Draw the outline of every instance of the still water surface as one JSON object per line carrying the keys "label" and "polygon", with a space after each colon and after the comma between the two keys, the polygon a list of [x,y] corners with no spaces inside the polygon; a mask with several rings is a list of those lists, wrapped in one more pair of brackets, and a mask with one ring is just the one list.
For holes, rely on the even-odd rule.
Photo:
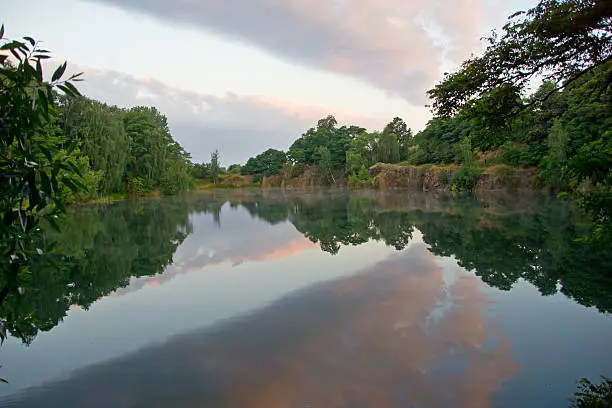
{"label": "still water surface", "polygon": [[50,237],[71,259],[61,271],[39,270],[21,308],[30,318],[19,327],[25,338],[12,337],[0,351],[1,374],[11,382],[0,387],[0,407],[320,407],[324,408],[415,407],[566,407],[580,377],[612,376],[612,318],[611,257],[576,242],[585,225],[573,208],[555,199],[523,196],[458,197],[406,193],[281,192],[237,191],[193,194],[183,197],[77,208],[66,222],[61,234]]}

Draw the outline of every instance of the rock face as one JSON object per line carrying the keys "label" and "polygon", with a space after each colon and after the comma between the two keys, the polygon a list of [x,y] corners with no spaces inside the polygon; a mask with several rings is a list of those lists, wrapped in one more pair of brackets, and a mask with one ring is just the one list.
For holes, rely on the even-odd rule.
{"label": "rock face", "polygon": [[[369,169],[370,177],[374,180],[374,185],[381,189],[407,188],[423,191],[447,191],[452,189],[452,178],[461,168],[455,165],[447,166],[421,166],[386,164],[379,163]],[[498,165],[486,169],[481,176],[475,188],[478,191],[488,191],[522,189],[533,189],[537,187],[537,171],[533,169],[512,168],[505,165]]]}
{"label": "rock face", "polygon": [[[280,187],[292,189],[312,189],[326,186],[323,182],[323,178],[320,173],[318,168],[315,166],[307,166],[300,175],[292,177],[289,170],[283,170],[281,173],[281,178]],[[335,171],[333,175],[333,181],[330,185],[343,187],[347,185],[347,180],[344,171]]]}
{"label": "rock face", "polygon": [[[379,163],[369,168],[369,174],[374,186],[382,190],[397,189],[412,189],[422,191],[452,191],[453,177],[462,168],[457,165],[431,165],[417,166]],[[486,168],[474,188],[475,192],[522,190],[528,189],[535,190],[539,188],[536,169],[520,168],[515,168],[504,165],[497,165]],[[328,186],[316,166],[308,166],[298,176],[292,176],[290,170],[284,168],[279,175],[262,177],[261,188],[314,189]],[[347,187],[347,178],[343,171],[334,172],[332,186]],[[248,180],[242,180],[245,186]],[[248,179],[249,184],[252,179]]]}
{"label": "rock face", "polygon": [[480,178],[480,180],[476,186],[475,190],[493,191],[498,190],[521,189],[535,189],[538,187],[537,178],[537,169],[514,168],[504,165],[499,165],[487,168]]}
{"label": "rock face", "polygon": [[264,188],[280,187],[283,179],[281,175],[274,175],[270,176],[265,176],[262,178],[261,187]]}
{"label": "rock face", "polygon": [[369,173],[374,182],[374,185],[382,189],[405,188],[410,188],[425,191],[439,191],[450,190],[452,176],[457,172],[459,168],[455,166],[419,166],[399,165],[378,163],[369,169]]}

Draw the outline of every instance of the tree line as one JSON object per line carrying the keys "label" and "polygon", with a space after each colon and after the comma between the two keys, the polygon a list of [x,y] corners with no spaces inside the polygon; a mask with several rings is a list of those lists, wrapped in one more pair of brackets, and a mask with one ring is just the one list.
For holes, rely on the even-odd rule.
{"label": "tree line", "polygon": [[[528,167],[537,170],[539,184],[573,199],[594,217],[596,224],[591,238],[608,246],[612,243],[612,12],[609,3],[592,0],[542,0],[532,9],[512,15],[500,33],[493,33],[483,54],[465,61],[456,72],[447,74],[441,82],[428,92],[434,116],[422,130],[414,134],[401,118],[395,118],[382,131],[370,132],[358,125],[340,126],[332,115],[322,119],[294,142],[286,152],[271,149],[250,159],[242,169],[243,174],[265,175],[280,174],[283,168],[291,175],[298,176],[309,166],[316,167],[322,184],[336,184],[335,175],[339,172],[346,174],[349,186],[371,186],[368,168],[378,162],[412,165],[460,165],[452,180],[453,189],[470,190],[475,187],[486,168],[491,166]],[[532,92],[531,84],[539,78],[542,84]]]}
{"label": "tree line", "polygon": [[73,153],[73,159],[79,166],[87,191],[79,193],[89,199],[116,193],[127,193],[139,196],[150,190],[159,189],[165,194],[175,194],[190,187],[190,156],[173,137],[169,129],[166,116],[153,107],[120,108],[83,97],[59,97],[57,101],[56,114],[53,126],[55,134],[61,139],[76,141],[78,147]]}
{"label": "tree line", "polygon": [[[12,302],[19,304],[28,282],[35,278],[39,263],[44,259],[62,258],[61,253],[45,240],[44,233],[52,229],[59,229],[58,221],[68,203],[117,194],[141,195],[150,190],[159,189],[165,194],[174,194],[189,187],[191,180],[189,155],[172,136],[165,116],[153,107],[118,108],[82,96],[77,88],[82,74],[66,75],[67,63],[60,64],[48,78],[42,66],[51,56],[33,37],[25,37],[20,40],[7,40],[3,24],[0,28],[0,250],[2,257],[0,264],[0,305]],[[5,339],[7,320],[0,318],[0,343]]]}

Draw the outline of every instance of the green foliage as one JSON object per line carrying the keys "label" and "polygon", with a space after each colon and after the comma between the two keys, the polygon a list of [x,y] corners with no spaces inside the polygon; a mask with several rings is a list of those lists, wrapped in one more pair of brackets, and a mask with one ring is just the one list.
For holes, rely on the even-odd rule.
{"label": "green foliage", "polygon": [[233,164],[228,167],[227,172],[231,174],[241,174],[242,170],[242,166],[238,164]]}
{"label": "green foliage", "polygon": [[412,130],[408,128],[404,120],[396,116],[389,124],[387,124],[382,133],[393,134],[398,142],[399,157],[399,161],[403,161],[407,160],[409,153],[413,137]]}
{"label": "green foliage", "polygon": [[348,173],[353,174],[358,173],[363,166],[368,168],[376,163],[376,143],[378,135],[377,133],[370,133],[362,132],[355,137],[350,143],[349,148],[346,153],[346,169]]}
{"label": "green foliage", "polygon": [[520,146],[515,143],[507,143],[502,146],[501,161],[501,163],[516,167],[517,166],[523,164],[529,164],[529,162],[525,162],[523,159],[524,150]]}
{"label": "green foliage", "polygon": [[217,184],[219,180],[219,177],[221,173],[220,160],[220,156],[218,150],[216,150],[211,153],[211,158],[209,168],[210,180],[215,184]]}
{"label": "green foliage", "polygon": [[142,178],[138,177],[134,177],[129,179],[127,185],[127,191],[130,196],[134,198],[139,198],[143,196],[147,193],[148,189],[146,185],[146,181]]}
{"label": "green foliage", "polygon": [[[556,191],[566,191],[596,220],[591,238],[607,245],[612,245],[611,198],[610,162],[607,158],[606,135],[612,127],[612,34],[609,5],[593,0],[541,0],[537,6],[526,12],[520,12],[511,16],[501,35],[494,34],[489,40],[489,45],[483,55],[465,61],[457,72],[446,75],[443,81],[427,93],[433,100],[432,108],[437,116],[415,138],[409,161],[414,164],[447,163],[462,157],[452,157],[450,147],[469,136],[473,148],[483,152],[501,149],[501,155],[492,164],[526,165],[538,167],[542,181]],[[537,74],[545,80],[532,96],[522,97],[531,80]],[[457,188],[469,186],[475,174],[467,169],[457,175]]]}
{"label": "green foliage", "polygon": [[480,180],[480,178],[484,171],[484,169],[475,167],[469,167],[463,166],[458,172],[454,174],[451,180],[452,187],[454,191],[472,191],[476,186]]}
{"label": "green foliage", "polygon": [[526,88],[534,75],[541,75],[548,81],[558,83],[563,81],[567,84],[610,60],[612,53],[612,29],[609,22],[610,16],[609,6],[606,1],[586,0],[540,0],[537,6],[525,12],[518,12],[511,16],[501,35],[494,33],[488,40],[489,45],[483,55],[466,60],[457,72],[446,75],[443,81],[427,93],[433,100],[433,108],[437,115],[447,117],[454,115],[470,101],[478,99],[487,93],[502,87],[511,86],[520,91]]}
{"label": "green foliage", "polygon": [[366,188],[374,186],[371,177],[370,179],[368,169],[363,165],[357,174],[350,174],[348,177],[348,181],[349,187],[354,188]]}
{"label": "green foliage", "polygon": [[278,175],[287,161],[287,155],[281,151],[273,149],[269,149],[253,158],[249,158],[246,164],[240,170],[242,174],[259,174],[265,176]]}
{"label": "green foliage", "polygon": [[578,386],[579,390],[575,394],[575,398],[571,400],[570,408],[612,408],[612,380],[606,377],[602,377],[602,382],[599,384],[594,384],[586,378],[581,379]]}
{"label": "green foliage", "polygon": [[67,138],[78,140],[84,153],[88,158],[91,169],[102,172],[104,176],[100,185],[100,190],[102,194],[122,191],[122,184],[131,148],[131,141],[124,126],[122,110],[91,100],[82,97],[80,98],[62,99],[60,107],[60,125]]}
{"label": "green foliage", "polygon": [[321,172],[322,179],[323,179],[325,184],[335,183],[333,172],[333,168],[331,154],[328,149],[324,146],[319,146],[317,150],[317,154],[318,158],[317,164]]}
{"label": "green foliage", "polygon": [[386,163],[398,163],[400,160],[400,145],[397,137],[395,133],[387,132],[383,131],[379,136],[375,147],[377,162]]}
{"label": "green foliage", "polygon": [[[11,41],[4,38],[4,25],[0,29],[0,131],[0,250],[2,257],[0,264],[0,305],[8,311],[0,319],[0,344],[5,340],[5,328],[11,329],[9,316],[16,316],[15,304],[23,299],[24,287],[36,274],[36,262],[54,249],[43,240],[41,226],[43,221],[56,228],[58,218],[63,214],[67,191],[76,194],[86,190],[81,173],[74,160],[78,160],[77,143],[66,139],[56,127],[58,90],[68,97],[78,96],[79,92],[73,84],[81,74],[73,75],[63,80],[67,64],[63,63],[55,71],[49,81],[44,79],[43,60],[50,58],[49,52],[40,48],[38,43],[31,37],[24,37],[23,41]],[[24,333],[17,332],[22,338]]]}
{"label": "green foliage", "polygon": [[210,179],[210,164],[204,163],[192,163],[189,170],[191,176],[196,179],[204,181]]}
{"label": "green foliage", "polygon": [[346,154],[352,140],[365,131],[364,129],[356,126],[352,126],[348,127],[344,126],[338,128],[336,119],[331,115],[318,121],[317,126],[310,129],[292,144],[287,153],[287,157],[293,166],[299,165],[302,167],[310,165],[317,165],[321,159],[320,154],[323,150],[319,148],[324,147],[329,153],[332,170],[344,170],[346,166]]}
{"label": "green foliage", "polygon": [[456,155],[455,144],[466,138],[469,134],[469,123],[462,118],[458,117],[447,119],[434,118],[427,124],[426,128],[417,134],[414,139],[414,144],[416,147],[408,157],[409,162],[416,165],[420,165],[429,163],[444,164],[449,164],[457,161]]}

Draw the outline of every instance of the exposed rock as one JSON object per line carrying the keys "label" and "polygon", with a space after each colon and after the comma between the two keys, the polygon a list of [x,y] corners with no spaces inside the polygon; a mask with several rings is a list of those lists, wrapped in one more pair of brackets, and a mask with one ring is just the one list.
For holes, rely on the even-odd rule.
{"label": "exposed rock", "polygon": [[[432,165],[416,166],[378,163],[369,169],[370,176],[373,180],[375,186],[381,189],[408,188],[423,191],[446,191],[452,189],[452,176],[459,171],[460,167],[455,165],[443,166]],[[486,169],[481,176],[475,188],[478,191],[487,191],[537,188],[537,169],[515,168],[504,165],[497,165]]]}
{"label": "exposed rock", "polygon": [[441,191],[446,190],[450,190],[452,176],[458,171],[458,167],[454,166],[421,166],[401,165],[378,163],[369,169],[370,177],[373,179],[374,185],[382,189],[405,188],[409,188],[424,191],[432,191],[436,190]]}
{"label": "exposed rock", "polygon": [[479,181],[475,188],[477,190],[493,191],[498,190],[521,189],[532,189],[537,188],[537,170],[530,168],[513,168],[506,165],[498,165],[487,168],[481,176]]}

